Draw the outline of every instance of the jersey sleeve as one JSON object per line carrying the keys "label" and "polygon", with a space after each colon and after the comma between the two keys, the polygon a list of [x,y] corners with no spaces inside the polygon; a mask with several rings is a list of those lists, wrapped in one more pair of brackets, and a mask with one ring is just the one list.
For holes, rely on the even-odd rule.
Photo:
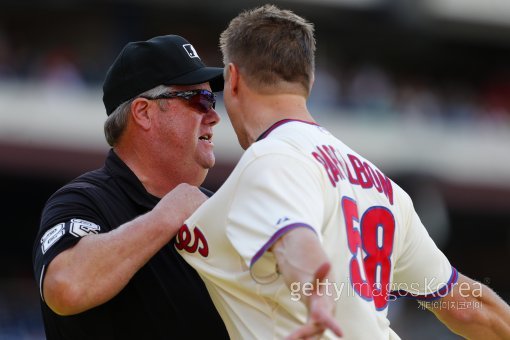
{"label": "jersey sleeve", "polygon": [[49,264],[57,255],[73,246],[84,236],[105,232],[104,228],[100,226],[105,224],[96,213],[92,201],[85,195],[76,191],[65,191],[58,192],[49,199],[42,213],[40,228],[34,243],[33,254],[33,264],[35,277],[39,285],[41,297],[44,301],[42,285],[44,279],[45,271]]}
{"label": "jersey sleeve", "polygon": [[443,297],[449,292],[452,286],[456,283],[458,274],[455,268],[453,268],[447,258],[438,248],[428,233],[415,210],[409,197],[407,197],[409,215],[403,241],[402,250],[396,261],[393,280],[392,297],[410,297],[422,300],[432,300]]}
{"label": "jersey sleeve", "polygon": [[321,232],[320,228],[323,224],[323,198],[319,175],[319,171],[304,159],[282,154],[269,154],[257,158],[249,164],[241,175],[234,196],[227,222],[227,236],[250,270],[254,279],[261,283],[270,282],[277,277],[276,262],[273,254],[268,251],[275,242],[288,232],[296,228],[308,228],[314,231],[321,240]]}

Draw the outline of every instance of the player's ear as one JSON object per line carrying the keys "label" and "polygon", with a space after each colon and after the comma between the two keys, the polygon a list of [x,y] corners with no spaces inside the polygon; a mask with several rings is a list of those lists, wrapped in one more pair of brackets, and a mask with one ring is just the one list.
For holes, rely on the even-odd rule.
{"label": "player's ear", "polygon": [[238,93],[239,81],[239,71],[236,65],[232,63],[227,64],[226,75],[226,80],[229,84],[229,90],[231,95],[234,96]]}
{"label": "player's ear", "polygon": [[306,90],[306,96],[307,98],[310,94],[310,93],[315,81],[315,77],[314,73],[312,73],[310,78],[309,85],[308,89],[304,89]]}
{"label": "player's ear", "polygon": [[131,115],[133,119],[134,123],[141,127],[142,129],[147,130],[151,127],[151,120],[148,108],[150,105],[150,101],[144,98],[136,98],[131,104]]}

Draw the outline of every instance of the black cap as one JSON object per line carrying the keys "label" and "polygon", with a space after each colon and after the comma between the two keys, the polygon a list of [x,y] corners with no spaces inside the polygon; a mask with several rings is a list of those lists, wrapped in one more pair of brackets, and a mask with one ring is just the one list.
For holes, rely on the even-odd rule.
{"label": "black cap", "polygon": [[207,67],[202,62],[193,46],[185,39],[176,35],[167,35],[152,38],[146,41],[130,42],[122,50],[109,69],[103,85],[103,100],[108,116],[121,104],[138,95],[159,85],[191,85],[209,82],[213,92],[223,91],[223,68]]}

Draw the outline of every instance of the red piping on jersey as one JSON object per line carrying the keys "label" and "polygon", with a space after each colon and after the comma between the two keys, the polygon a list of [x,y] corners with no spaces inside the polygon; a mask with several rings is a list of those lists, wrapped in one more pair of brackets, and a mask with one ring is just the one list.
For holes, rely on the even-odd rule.
{"label": "red piping on jersey", "polygon": [[275,123],[271,126],[258,137],[256,141],[259,141],[263,139],[268,136],[271,132],[280,126],[287,123],[292,122],[299,122],[311,125],[319,126],[319,125],[313,122],[295,119],[284,119]]}

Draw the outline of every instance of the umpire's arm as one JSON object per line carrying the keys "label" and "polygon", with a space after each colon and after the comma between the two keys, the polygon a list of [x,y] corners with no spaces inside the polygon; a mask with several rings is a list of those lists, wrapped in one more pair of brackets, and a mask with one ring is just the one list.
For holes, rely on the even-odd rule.
{"label": "umpire's arm", "polygon": [[46,303],[55,313],[66,316],[79,313],[105,303],[119,293],[127,284],[135,273],[160,249],[171,240],[186,218],[208,198],[197,188],[188,184],[181,184],[161,199],[153,210],[130,221],[107,233],[97,234],[83,237],[76,245],[57,255],[49,265],[43,284],[43,296]]}

